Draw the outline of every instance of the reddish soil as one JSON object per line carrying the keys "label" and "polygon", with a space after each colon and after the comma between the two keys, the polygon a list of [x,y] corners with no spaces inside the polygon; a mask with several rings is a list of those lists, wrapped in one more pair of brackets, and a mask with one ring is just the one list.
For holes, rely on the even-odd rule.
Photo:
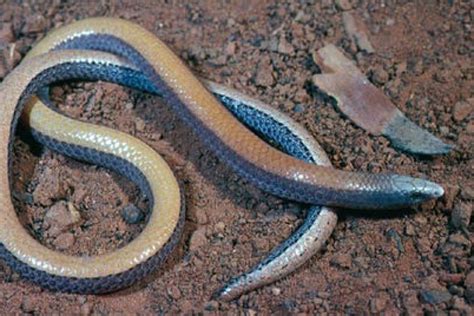
{"label": "reddish soil", "polygon": [[[473,38],[472,29],[474,9],[468,1],[380,1],[356,0],[290,1],[275,5],[268,1],[235,1],[224,4],[211,1],[164,1],[160,3],[130,1],[66,2],[55,0],[19,3],[0,1],[0,80],[15,66],[34,44],[53,28],[90,16],[110,16],[128,19],[152,31],[177,52],[195,72],[206,78],[228,85],[271,104],[304,125],[322,145],[337,168],[375,172],[394,172],[430,178],[442,184],[447,191],[444,197],[411,210],[371,213],[341,211],[341,219],[326,248],[294,273],[280,281],[228,303],[209,300],[211,294],[232,276],[243,272],[258,262],[297,227],[305,216],[305,207],[270,196],[256,189],[235,175],[200,142],[197,136],[176,117],[162,99],[106,83],[76,83],[60,85],[53,89],[53,98],[60,110],[75,118],[112,127],[140,138],[163,155],[184,185],[187,208],[185,231],[177,248],[163,266],[150,277],[129,289],[108,295],[93,296],[53,293],[25,281],[0,262],[0,314],[81,314],[85,315],[182,313],[191,314],[243,313],[247,315],[306,312],[335,314],[440,312],[455,315],[471,315],[474,301],[473,240],[471,218],[474,194]],[[26,133],[20,133],[15,146],[14,177],[14,200],[25,227],[42,243],[53,249],[76,255],[104,253],[122,246],[138,235],[144,224],[127,224],[121,210],[130,203],[144,210],[146,205],[136,187],[127,180],[99,167],[77,162],[35,144]],[[311,54],[328,43],[334,43],[356,62],[358,66],[412,120],[455,147],[449,155],[430,159],[422,159],[395,151],[384,137],[371,136],[346,119],[328,102],[314,93],[310,78],[319,71]],[[365,54],[347,34],[342,21],[342,11],[349,11],[366,25],[366,33],[375,53]]]}

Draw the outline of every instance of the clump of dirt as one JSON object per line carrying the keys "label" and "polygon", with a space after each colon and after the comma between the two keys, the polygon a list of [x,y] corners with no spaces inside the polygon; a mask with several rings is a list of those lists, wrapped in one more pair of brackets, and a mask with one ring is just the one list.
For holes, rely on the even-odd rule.
{"label": "clump of dirt", "polygon": [[[299,225],[305,216],[304,206],[279,199],[257,190],[229,170],[167,106],[165,100],[107,83],[76,83],[57,85],[52,92],[52,98],[63,113],[78,119],[111,127],[138,137],[162,154],[184,186],[187,209],[185,232],[171,257],[151,276],[133,287],[110,295],[92,296],[52,293],[21,279],[0,261],[0,300],[5,314],[20,313],[45,314],[58,313],[92,315],[115,313],[234,313],[241,310],[248,314],[263,313],[413,313],[449,311],[452,315],[473,313],[469,304],[474,303],[474,279],[472,250],[473,150],[474,139],[472,48],[472,7],[466,2],[429,3],[337,0],[272,2],[258,1],[217,4],[213,1],[194,1],[178,4],[128,1],[66,2],[52,0],[20,4],[5,2],[0,3],[0,80],[15,66],[34,44],[53,28],[91,16],[110,16],[128,19],[150,30],[172,47],[197,74],[237,89],[268,103],[295,119],[312,133],[324,148],[337,169],[376,172],[393,172],[430,178],[442,184],[447,192],[442,199],[427,203],[413,210],[402,210],[370,215],[360,212],[341,211],[341,220],[324,250],[290,276],[229,303],[213,301],[210,295],[232,276],[243,272],[261,260]],[[133,184],[109,171],[64,157],[34,143],[26,131],[19,133],[14,147],[13,197],[20,219],[33,236],[48,247],[73,255],[101,254],[123,246],[139,234],[146,220],[147,201]],[[372,136],[347,120],[328,102],[315,93],[310,78],[320,70],[311,57],[313,52],[328,43],[334,43],[356,62],[358,67],[413,121],[455,147],[449,155],[429,159],[410,156],[393,149],[385,138]]]}

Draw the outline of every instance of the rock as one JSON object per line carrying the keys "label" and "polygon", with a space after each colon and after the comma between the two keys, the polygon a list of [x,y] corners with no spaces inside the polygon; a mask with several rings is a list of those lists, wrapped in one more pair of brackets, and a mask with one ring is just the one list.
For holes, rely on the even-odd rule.
{"label": "rock", "polygon": [[63,233],[57,236],[53,243],[56,248],[60,250],[65,250],[70,248],[74,245],[75,241],[75,238],[73,234],[68,232],[64,233]]}
{"label": "rock", "polygon": [[464,288],[463,288],[460,286],[455,285],[451,285],[449,288],[449,292],[453,295],[456,295],[461,297],[464,296]]}
{"label": "rock", "polygon": [[44,16],[40,15],[36,15],[27,19],[25,24],[22,30],[22,33],[26,34],[31,33],[40,33],[44,31],[46,29],[47,25],[47,21]]}
{"label": "rock", "polygon": [[468,303],[473,304],[474,304],[474,271],[471,271],[466,277],[465,281],[464,279],[465,293],[465,297]]}
{"label": "rock", "polygon": [[445,136],[449,134],[449,128],[446,126],[443,126],[439,127],[439,128],[441,135]]}
{"label": "rock", "polygon": [[136,206],[133,204],[127,204],[121,211],[121,215],[124,221],[129,224],[135,224],[139,223],[144,220],[144,215],[141,209],[140,209]]}
{"label": "rock", "polygon": [[51,206],[47,212],[46,211],[45,218],[43,224],[47,229],[49,236],[56,236],[60,233],[65,231],[74,225],[78,223],[81,219],[77,212],[71,212],[66,202],[60,201]]}
{"label": "rock", "polygon": [[420,213],[416,214],[414,219],[416,223],[422,226],[427,224],[428,222],[427,218],[423,215],[423,214]]}
{"label": "rock", "polygon": [[474,135],[474,120],[470,122],[467,125],[465,130],[467,134],[469,134]]}
{"label": "rock", "polygon": [[461,191],[461,197],[466,200],[474,200],[474,187],[472,186],[466,185],[468,186],[463,187]]}
{"label": "rock", "polygon": [[470,220],[472,213],[472,204],[464,202],[459,202],[461,203],[456,204],[452,213],[451,214],[451,223],[455,229],[463,228],[467,228],[470,222]]}
{"label": "rock", "polygon": [[447,290],[422,290],[420,294],[420,296],[421,300],[425,303],[432,304],[434,305],[447,302],[451,300],[452,296]]}
{"label": "rock", "polygon": [[293,100],[298,103],[308,103],[308,102],[310,98],[305,89],[301,88],[297,90],[293,97]]}
{"label": "rock", "polygon": [[306,23],[310,21],[311,17],[309,14],[305,14],[305,12],[303,10],[299,10],[296,15],[294,19],[295,22]]}
{"label": "rock", "polygon": [[281,294],[281,289],[277,287],[272,287],[271,291],[274,296],[277,296]]}
{"label": "rock", "polygon": [[387,232],[387,236],[394,240],[395,243],[399,252],[403,253],[405,250],[400,236],[396,230],[392,228],[390,228]]}
{"label": "rock", "polygon": [[66,189],[63,183],[61,183],[61,178],[57,171],[52,168],[47,168],[42,174],[41,180],[34,190],[33,195],[34,202],[39,204],[43,206],[51,206],[54,200],[58,200],[66,196]]}
{"label": "rock", "polygon": [[416,245],[417,249],[421,254],[425,255],[431,252],[431,242],[425,237],[421,237],[423,238],[418,238],[416,241]]}
{"label": "rock", "polygon": [[293,56],[295,52],[294,47],[286,40],[285,36],[281,36],[278,44],[277,51],[280,53],[287,55]]}
{"label": "rock", "polygon": [[182,294],[180,290],[177,286],[172,286],[167,290],[169,295],[175,300],[177,300],[181,298],[182,296]]}
{"label": "rock", "polygon": [[377,314],[381,313],[386,307],[388,302],[390,298],[388,294],[386,293],[379,293],[376,298],[371,299],[370,304],[370,309],[372,313]]}
{"label": "rock", "polygon": [[345,11],[351,10],[352,8],[352,6],[349,0],[336,0],[335,2],[337,7],[342,10]]}
{"label": "rock", "polygon": [[371,74],[371,78],[373,82],[379,85],[383,85],[388,81],[389,77],[388,73],[382,68],[384,67],[379,66],[374,69]]}
{"label": "rock", "polygon": [[356,265],[357,266],[363,269],[368,269],[370,265],[370,258],[368,257],[357,257],[353,260]]}
{"label": "rock", "polygon": [[195,251],[200,248],[207,244],[208,242],[206,235],[206,231],[205,227],[201,227],[196,230],[192,235],[190,241],[189,250],[191,251]]}
{"label": "rock", "polygon": [[266,253],[270,250],[271,247],[269,242],[267,239],[259,238],[253,242],[254,250],[257,253],[254,255],[258,255]]}
{"label": "rock", "polygon": [[467,117],[473,112],[474,108],[474,98],[471,98],[467,101],[460,101],[455,104],[453,111],[453,117],[455,121],[459,122],[463,120]]}
{"label": "rock", "polygon": [[453,79],[451,75],[451,70],[449,69],[443,69],[441,70],[436,72],[433,77],[434,80],[440,83],[446,84],[447,83],[452,82]]}
{"label": "rock", "polygon": [[84,303],[80,308],[80,315],[83,316],[87,316],[92,314],[93,309],[93,305],[90,303]]}
{"label": "rock", "polygon": [[146,124],[144,120],[140,118],[136,118],[135,120],[135,124],[136,128],[139,132],[143,132],[146,126]]}
{"label": "rock", "polygon": [[463,279],[463,275],[458,273],[442,273],[444,274],[440,274],[440,280],[449,284],[460,284]]}
{"label": "rock", "polygon": [[408,223],[405,228],[405,234],[408,236],[413,236],[417,233],[416,232],[414,225],[413,225],[409,223]]}
{"label": "rock", "polygon": [[36,304],[35,300],[31,297],[27,296],[24,296],[21,305],[21,310],[26,313],[31,313],[35,312],[36,308]]}
{"label": "rock", "polygon": [[207,311],[217,311],[219,308],[219,302],[215,300],[210,300],[212,301],[207,302],[204,308]]}
{"label": "rock", "polygon": [[273,67],[269,56],[266,56],[261,59],[257,65],[256,70],[255,81],[256,85],[257,85],[265,87],[273,86],[275,83],[275,79],[273,73]]}
{"label": "rock", "polygon": [[197,211],[193,213],[189,213],[189,219],[193,222],[198,224],[203,225],[208,223],[208,217],[204,209],[198,209]]}
{"label": "rock", "polygon": [[454,200],[458,194],[460,190],[459,186],[455,185],[447,185],[442,187],[446,188],[445,189],[445,193],[443,196],[444,204],[447,209],[450,210],[453,208]]}
{"label": "rock", "polygon": [[472,312],[472,307],[467,304],[466,303],[464,299],[459,297],[455,297],[453,300],[453,309],[460,311],[462,314],[463,315],[473,315]]}
{"label": "rock", "polygon": [[270,208],[269,207],[267,204],[268,203],[260,202],[260,204],[259,202],[255,208],[256,211],[260,213],[263,213],[264,214],[268,212]]}
{"label": "rock", "polygon": [[180,305],[180,309],[183,314],[192,314],[193,311],[195,307],[195,304],[190,300],[183,300],[185,301],[181,301]]}
{"label": "rock", "polygon": [[455,234],[451,234],[449,237],[449,242],[457,245],[469,247],[471,246],[471,242],[462,234],[461,233],[457,233]]}
{"label": "rock", "polygon": [[406,293],[404,293],[403,300],[403,307],[407,314],[410,315],[416,315],[423,314],[422,311],[421,305],[418,299],[417,295],[415,291],[409,291]]}
{"label": "rock", "polygon": [[228,27],[232,27],[234,26],[236,22],[233,18],[229,18],[227,21],[227,25]]}
{"label": "rock", "polygon": [[295,105],[292,110],[296,113],[300,113],[304,112],[305,108],[302,104],[299,103]]}
{"label": "rock", "polygon": [[231,56],[235,55],[237,49],[237,45],[236,42],[231,42],[229,43],[228,43],[225,49],[225,54]]}
{"label": "rock", "polygon": [[415,74],[416,75],[420,76],[421,75],[424,73],[425,67],[423,61],[423,60],[419,59],[421,60],[417,60],[413,65],[413,69],[412,69]]}
{"label": "rock", "polygon": [[216,224],[215,223],[214,229],[215,227],[215,231],[222,232],[224,231],[226,226],[224,222],[221,221],[219,222]]}
{"label": "rock", "polygon": [[79,205],[83,202],[85,197],[87,196],[88,192],[85,185],[79,185],[74,187],[74,192],[72,196],[72,198],[73,202],[77,205]]}
{"label": "rock", "polygon": [[12,24],[10,23],[3,23],[3,25],[0,29],[0,47],[2,44],[13,43],[15,40],[15,36],[13,32]]}
{"label": "rock", "polygon": [[346,254],[337,254],[339,255],[335,255],[331,260],[331,263],[334,265],[347,269],[351,268],[352,266],[352,259],[350,255]]}
{"label": "rock", "polygon": [[220,56],[213,58],[207,60],[207,61],[210,65],[218,67],[223,66],[227,64],[227,56],[225,55],[220,55]]}
{"label": "rock", "polygon": [[244,314],[248,314],[250,316],[254,316],[258,315],[257,311],[256,311],[252,309],[246,309],[245,311],[246,313]]}

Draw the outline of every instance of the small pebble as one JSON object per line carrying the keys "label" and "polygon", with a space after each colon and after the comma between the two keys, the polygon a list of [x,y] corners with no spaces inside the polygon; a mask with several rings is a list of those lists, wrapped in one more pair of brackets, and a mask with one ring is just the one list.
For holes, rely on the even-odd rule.
{"label": "small pebble", "polygon": [[457,233],[455,234],[451,234],[449,237],[449,242],[457,245],[469,247],[471,246],[471,242],[461,233]]}
{"label": "small pebble", "polygon": [[56,248],[60,250],[65,250],[70,248],[74,245],[75,241],[75,238],[73,234],[68,232],[64,233],[63,233],[57,236],[53,243]]}
{"label": "small pebble", "polygon": [[125,222],[129,224],[135,224],[139,223],[144,219],[144,215],[142,211],[136,206],[133,204],[128,204],[128,205],[124,207],[121,211],[121,215]]}
{"label": "small pebble", "polygon": [[305,109],[303,105],[298,103],[299,104],[297,104],[293,107],[293,111],[296,113],[300,113],[304,112]]}
{"label": "small pebble", "polygon": [[83,316],[87,316],[92,314],[93,309],[93,305],[90,303],[84,303],[80,308],[80,315]]}
{"label": "small pebble", "polygon": [[27,21],[24,26],[22,30],[22,33],[26,34],[33,33],[39,33],[44,31],[47,26],[47,21],[44,16],[40,15],[34,15],[36,16],[31,16],[25,21]]}
{"label": "small pebble", "polygon": [[36,306],[35,300],[32,298],[28,296],[24,296],[22,301],[21,306],[22,311],[26,313],[31,313],[35,312]]}
{"label": "small pebble", "polygon": [[276,81],[275,80],[273,73],[273,67],[271,63],[270,59],[267,55],[261,59],[257,65],[256,70],[255,83],[260,86],[266,87],[274,85]]}
{"label": "small pebble", "polygon": [[140,118],[136,118],[135,121],[135,125],[137,130],[141,132],[143,132],[146,126],[146,124],[144,120]]}
{"label": "small pebble", "polygon": [[444,201],[445,207],[450,210],[453,208],[454,204],[454,200],[458,194],[460,190],[459,186],[455,185],[445,185],[447,186],[443,186],[445,190],[445,193],[443,197],[442,198]]}
{"label": "small pebble", "polygon": [[272,291],[271,289],[273,295],[276,296],[280,295],[281,293],[281,289],[277,287],[272,287]]}
{"label": "small pebble", "polygon": [[352,6],[349,0],[336,0],[335,2],[338,8],[344,11],[351,10],[352,8]]}
{"label": "small pebble", "polygon": [[463,187],[461,191],[461,197],[466,200],[474,200],[474,186],[470,186],[468,185],[464,187]]}
{"label": "small pebble", "polygon": [[11,43],[15,41],[15,36],[13,32],[12,25],[13,24],[7,23],[3,23],[3,25],[0,29],[0,45],[3,43]]}
{"label": "small pebble", "polygon": [[422,290],[420,294],[420,297],[423,302],[434,305],[447,302],[451,300],[452,296],[447,290]]}
{"label": "small pebble", "polygon": [[461,203],[456,204],[452,213],[451,214],[451,223],[453,227],[457,229],[462,228],[467,228],[470,222],[470,220],[472,213],[472,204],[464,202],[459,202]]}
{"label": "small pebble", "polygon": [[473,315],[473,311],[471,306],[469,306],[463,298],[459,297],[454,297],[453,302],[453,309],[457,310],[461,312],[459,315]]}
{"label": "small pebble", "polygon": [[219,302],[215,300],[213,300],[206,303],[205,308],[205,310],[210,311],[217,311],[219,307]]}
{"label": "small pebble", "polygon": [[216,231],[222,232],[224,231],[226,226],[224,222],[221,221],[219,222],[214,226]]}
{"label": "small pebble", "polygon": [[203,225],[208,223],[208,217],[204,209],[197,209],[195,213],[189,214],[190,220],[198,224]]}
{"label": "small pebble", "polygon": [[65,231],[76,224],[81,220],[79,212],[70,212],[68,205],[65,201],[59,201],[49,208],[50,209],[46,212],[43,225],[47,230],[49,235],[56,236],[60,233]]}
{"label": "small pebble", "polygon": [[194,251],[202,247],[207,244],[208,244],[208,241],[206,235],[206,227],[202,227],[198,229],[192,234],[190,241],[189,248],[190,251]]}
{"label": "small pebble", "polygon": [[405,228],[405,234],[408,236],[413,236],[417,233],[416,232],[414,225],[413,225],[409,223],[408,223]]}
{"label": "small pebble", "polygon": [[465,297],[468,303],[469,302],[470,304],[474,304],[474,271],[471,271],[466,277],[465,282],[464,280],[465,293]]}
{"label": "small pebble", "polygon": [[384,84],[388,81],[389,77],[388,73],[380,66],[374,69],[371,74],[371,77],[375,84],[382,85]]}
{"label": "small pebble", "polygon": [[385,23],[386,23],[387,26],[393,26],[395,24],[395,20],[391,18],[390,18],[388,19],[387,19]]}
{"label": "small pebble", "polygon": [[264,214],[268,212],[270,208],[269,207],[267,204],[268,203],[260,202],[260,204],[259,202],[255,208],[256,211],[260,213],[263,213]]}
{"label": "small pebble", "polygon": [[168,294],[175,300],[177,300],[181,298],[182,296],[182,294],[180,290],[177,286],[172,286],[168,288]]}
{"label": "small pebble", "polygon": [[331,260],[331,263],[336,266],[348,269],[352,267],[352,259],[350,255],[346,254],[337,254],[339,255],[335,255]]}
{"label": "small pebble", "polygon": [[460,297],[464,296],[464,289],[462,287],[455,285],[451,285],[449,288],[449,292],[453,295],[462,296]]}
{"label": "small pebble", "polygon": [[372,313],[376,314],[380,313],[385,309],[390,298],[387,293],[380,293],[377,297],[370,300],[370,309]]}
{"label": "small pebble", "polygon": [[284,36],[282,36],[279,41],[278,48],[277,47],[278,52],[282,53],[283,54],[292,56],[295,52],[294,47],[288,42]]}
{"label": "small pebble", "polygon": [[468,100],[470,101],[460,101],[455,104],[453,111],[453,117],[455,121],[459,122],[463,120],[471,114],[474,110],[474,98],[472,98]]}

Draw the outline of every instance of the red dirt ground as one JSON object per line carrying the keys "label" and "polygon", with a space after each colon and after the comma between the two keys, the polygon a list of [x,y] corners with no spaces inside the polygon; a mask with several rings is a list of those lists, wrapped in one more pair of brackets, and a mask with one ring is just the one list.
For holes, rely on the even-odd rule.
{"label": "red dirt ground", "polygon": [[[425,177],[441,183],[446,190],[446,196],[413,209],[374,214],[341,211],[341,218],[325,249],[290,276],[229,303],[210,301],[211,294],[232,276],[243,272],[258,262],[300,224],[306,213],[303,206],[273,197],[256,189],[235,175],[172,113],[161,99],[107,83],[72,83],[53,88],[53,99],[64,113],[79,119],[116,128],[140,138],[163,155],[185,187],[187,210],[185,231],[177,248],[163,266],[150,277],[129,289],[108,295],[93,296],[53,293],[25,281],[0,262],[0,314],[78,314],[85,315],[187,313],[211,314],[230,313],[256,314],[312,312],[322,314],[401,313],[418,314],[437,311],[449,315],[471,315],[474,301],[474,259],[472,249],[473,151],[474,125],[472,4],[467,1],[373,1],[365,0],[281,1],[277,6],[270,1],[122,1],[38,1],[13,3],[0,0],[0,80],[15,66],[34,44],[53,28],[90,16],[110,16],[128,19],[152,31],[177,52],[196,73],[259,98],[291,116],[308,129],[322,145],[338,169],[377,172],[394,172]],[[144,210],[146,205],[134,185],[105,169],[77,162],[37,145],[25,136],[16,140],[14,168],[14,200],[25,227],[41,242],[54,249],[76,255],[104,253],[122,246],[138,235],[144,224],[126,224],[120,212],[129,202]],[[311,54],[328,43],[334,43],[357,62],[358,67],[412,120],[455,147],[449,155],[430,159],[421,159],[395,151],[384,137],[371,136],[346,119],[331,105],[314,94],[310,78],[318,71]],[[349,11],[367,26],[367,35],[376,52],[367,55],[348,37],[342,21],[342,11]]]}

